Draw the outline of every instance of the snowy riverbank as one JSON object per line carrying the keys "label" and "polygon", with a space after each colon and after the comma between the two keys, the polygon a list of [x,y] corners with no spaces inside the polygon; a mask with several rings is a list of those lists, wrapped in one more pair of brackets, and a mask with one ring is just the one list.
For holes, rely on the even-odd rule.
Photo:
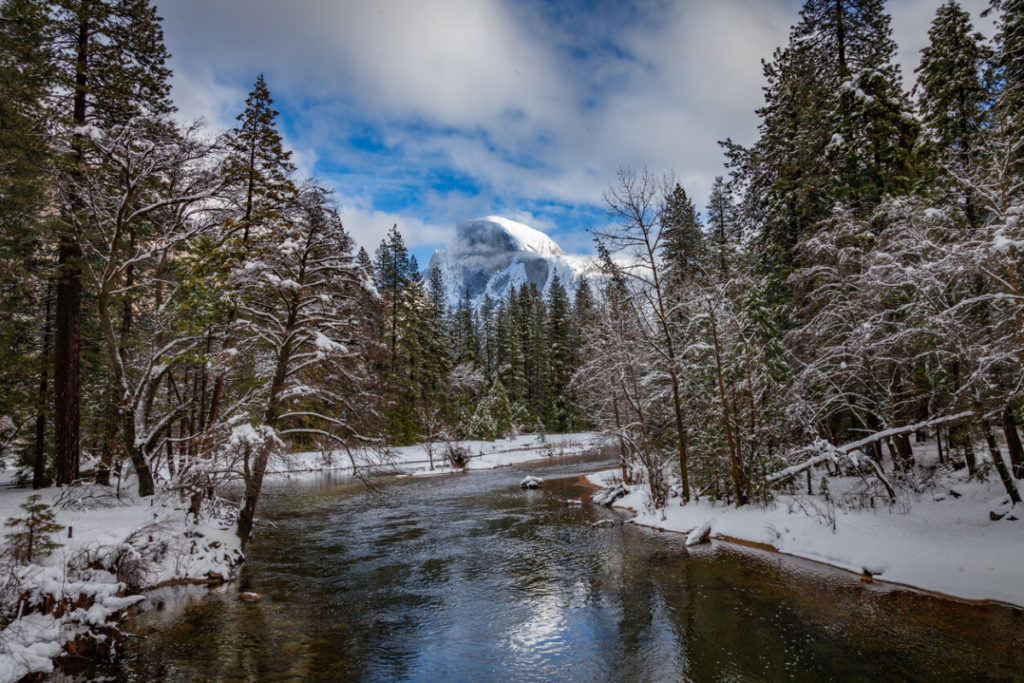
{"label": "snowy riverbank", "polygon": [[[636,512],[631,523],[685,534],[709,521],[712,537],[768,546],[781,552],[891,582],[967,600],[992,601],[1024,607],[1024,512],[1016,509],[998,522],[989,517],[993,509],[1000,513],[1008,511],[1005,491],[993,475],[988,482],[967,481],[966,470],[952,473],[922,493],[910,496],[893,507],[860,508],[829,502],[819,495],[781,495],[767,508],[751,505],[738,508],[704,499],[680,507],[677,497],[670,500],[664,512],[648,508],[645,486],[635,486],[614,505]],[[589,483],[603,488],[619,480],[619,469],[587,475]],[[828,480],[835,500],[841,500],[842,493],[856,482],[838,477]]]}
{"label": "snowy riverbank", "polygon": [[[446,464],[445,454],[447,443],[438,441],[432,445],[434,469],[430,468],[430,457],[425,444],[391,448],[384,452],[366,451],[354,451],[351,457],[344,451],[321,452],[315,451],[295,453],[272,462],[268,469],[267,476],[294,477],[313,475],[327,471],[349,473],[353,472],[353,458],[357,470],[364,472],[396,472],[417,476],[452,473],[458,471]],[[540,435],[524,434],[512,438],[489,441],[466,440],[452,443],[467,455],[466,470],[492,469],[551,457],[579,455],[600,445],[602,438],[600,434],[589,432]]]}
{"label": "snowy riverbank", "polygon": [[86,484],[66,489],[52,488],[37,491],[0,484],[0,520],[25,519],[24,505],[31,494],[39,493],[38,503],[48,505],[61,529],[52,534],[52,540],[59,544],[53,552],[23,565],[8,557],[3,560],[0,598],[5,626],[0,632],[0,682],[15,681],[29,674],[45,674],[53,670],[55,657],[108,651],[113,645],[111,626],[117,623],[129,607],[144,598],[137,591],[168,583],[217,581],[227,579],[242,558],[234,528],[233,509],[219,516],[212,510],[198,521],[189,516],[176,494],[161,494],[141,500],[129,489],[118,493],[110,488]]}

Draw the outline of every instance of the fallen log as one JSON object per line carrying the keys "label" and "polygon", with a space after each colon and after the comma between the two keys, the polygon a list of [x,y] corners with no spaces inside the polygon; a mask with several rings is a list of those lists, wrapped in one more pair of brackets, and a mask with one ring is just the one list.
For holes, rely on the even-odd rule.
{"label": "fallen log", "polygon": [[862,439],[837,446],[820,439],[810,450],[820,453],[801,463],[786,468],[767,477],[767,483],[771,485],[784,482],[805,471],[827,461],[838,463],[840,458],[845,458],[855,465],[860,465],[866,462],[872,466],[877,476],[885,487],[891,499],[895,499],[895,489],[885,476],[879,465],[874,459],[864,455],[858,457],[855,452],[863,451],[864,447],[895,436],[966,419],[974,415],[973,411],[964,411],[956,414],[944,416],[901,427],[896,427],[880,431]]}

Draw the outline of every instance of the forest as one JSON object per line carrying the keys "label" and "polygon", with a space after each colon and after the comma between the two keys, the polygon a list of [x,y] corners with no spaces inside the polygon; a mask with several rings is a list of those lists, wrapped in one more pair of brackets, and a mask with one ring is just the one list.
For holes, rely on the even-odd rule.
{"label": "forest", "polygon": [[474,310],[468,299],[449,311],[438,271],[422,272],[395,225],[370,257],[342,228],[342,210],[321,182],[300,177],[282,140],[269,87],[260,74],[230,130],[214,131],[176,118],[160,20],[149,0],[5,0],[0,15],[0,155],[0,288],[0,453],[38,488],[89,479],[104,485],[130,477],[140,496],[173,489],[196,515],[228,481],[244,484],[237,534],[248,540],[268,461],[294,448],[351,451],[416,443],[598,428],[620,449],[623,479],[646,484],[654,507],[707,496],[741,505],[769,500],[814,465],[867,473],[889,499],[914,482],[914,439],[934,435],[944,461],[977,477],[997,476],[1015,503],[1024,467],[1019,431],[1024,363],[1021,218],[1024,151],[1024,4],[993,0],[996,36],[985,40],[956,1],[940,6],[909,90],[896,64],[890,19],[881,0],[807,0],[785,44],[764,62],[764,100],[753,145],[722,141],[726,165],[702,211],[673,176],[623,167],[605,194],[611,223],[592,229],[599,271],[577,284],[554,282],[545,294],[529,286]]}

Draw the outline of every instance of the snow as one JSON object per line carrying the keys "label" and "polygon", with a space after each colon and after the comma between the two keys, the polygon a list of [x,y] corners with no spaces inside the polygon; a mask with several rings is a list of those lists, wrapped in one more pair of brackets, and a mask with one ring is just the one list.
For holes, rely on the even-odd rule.
{"label": "snow", "polygon": [[[598,446],[603,441],[600,434],[589,432],[539,435],[529,434],[493,441],[476,440],[452,442],[465,450],[469,456],[465,470],[481,470],[494,469],[555,456],[578,455]],[[391,471],[414,476],[425,476],[458,472],[445,463],[446,442],[435,442],[432,447],[435,468],[431,471],[426,444],[392,448],[383,453],[371,450],[355,451],[352,455],[360,469]],[[291,454],[272,461],[268,467],[267,476],[294,477],[330,471],[345,473],[352,471],[351,458],[343,451],[311,451]]]}
{"label": "snow", "polygon": [[[26,566],[14,565],[15,579],[19,580],[18,594],[27,598],[29,607],[0,631],[0,683],[18,680],[30,674],[44,674],[53,671],[53,658],[60,655],[66,643],[84,634],[103,639],[102,629],[124,609],[145,598],[141,595],[123,595],[129,587],[112,572],[131,566],[122,560],[139,561],[138,588],[185,580],[203,581],[212,576],[228,577],[241,558],[238,539],[234,531],[234,517],[193,519],[175,494],[160,494],[140,500],[127,486],[119,495],[108,487],[81,485],[71,489],[49,488],[37,492],[0,484],[0,520],[23,517],[21,506],[32,493],[40,493],[40,502],[51,505],[57,522],[66,528],[52,537],[61,544],[51,555]],[[59,617],[30,608],[41,604],[45,595],[77,605]]]}
{"label": "snow", "polygon": [[482,244],[492,247],[495,243],[495,237],[499,235],[505,238],[503,248],[514,251],[530,252],[543,256],[553,257],[564,253],[552,239],[542,232],[525,224],[500,216],[494,215],[460,222],[457,227],[457,238],[450,248],[454,254],[466,253],[473,254],[478,253]]}
{"label": "snow", "polygon": [[[869,573],[878,579],[959,598],[1024,606],[1024,509],[995,522],[989,517],[994,508],[998,513],[1009,511],[1001,484],[994,475],[988,482],[968,481],[963,470],[935,489],[918,495],[891,510],[885,507],[860,509],[837,507],[818,496],[781,495],[768,508],[751,505],[738,508],[704,499],[681,506],[675,497],[663,511],[649,509],[644,485],[635,487],[614,506],[639,511],[631,520],[634,524],[689,534],[687,542],[707,524],[715,537],[767,545],[781,552],[861,574]],[[597,486],[617,485],[621,472],[617,469],[588,475],[588,481]],[[836,495],[855,482],[839,478],[829,478],[829,489]]]}
{"label": "snow", "polygon": [[710,536],[712,525],[711,520],[706,520],[689,532],[685,542],[687,547],[707,542]]}
{"label": "snow", "polygon": [[332,340],[321,332],[317,331],[314,340],[314,344],[319,351],[325,354],[347,354],[348,350],[345,345]]}

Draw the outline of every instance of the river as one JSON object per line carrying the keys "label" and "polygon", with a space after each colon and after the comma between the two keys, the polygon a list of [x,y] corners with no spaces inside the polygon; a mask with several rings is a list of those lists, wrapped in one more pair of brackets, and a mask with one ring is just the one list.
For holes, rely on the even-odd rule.
{"label": "river", "polygon": [[[562,460],[441,477],[387,479],[371,492],[361,484],[332,477],[267,485],[261,505],[262,524],[237,586],[164,590],[152,595],[148,608],[125,625],[137,636],[116,660],[78,673],[81,677],[111,680],[408,680],[425,681],[628,680],[765,681],[788,680],[1024,680],[1024,612],[1000,606],[963,604],[880,583],[866,584],[850,574],[786,556],[717,542],[687,551],[681,536],[621,524],[625,514],[593,506],[567,507],[557,500],[584,494],[578,474],[610,465],[582,459]],[[544,489],[523,492],[517,484],[527,472],[546,478]],[[240,600],[239,590],[263,594],[257,603]],[[617,522],[611,529],[590,526],[603,518]]]}

